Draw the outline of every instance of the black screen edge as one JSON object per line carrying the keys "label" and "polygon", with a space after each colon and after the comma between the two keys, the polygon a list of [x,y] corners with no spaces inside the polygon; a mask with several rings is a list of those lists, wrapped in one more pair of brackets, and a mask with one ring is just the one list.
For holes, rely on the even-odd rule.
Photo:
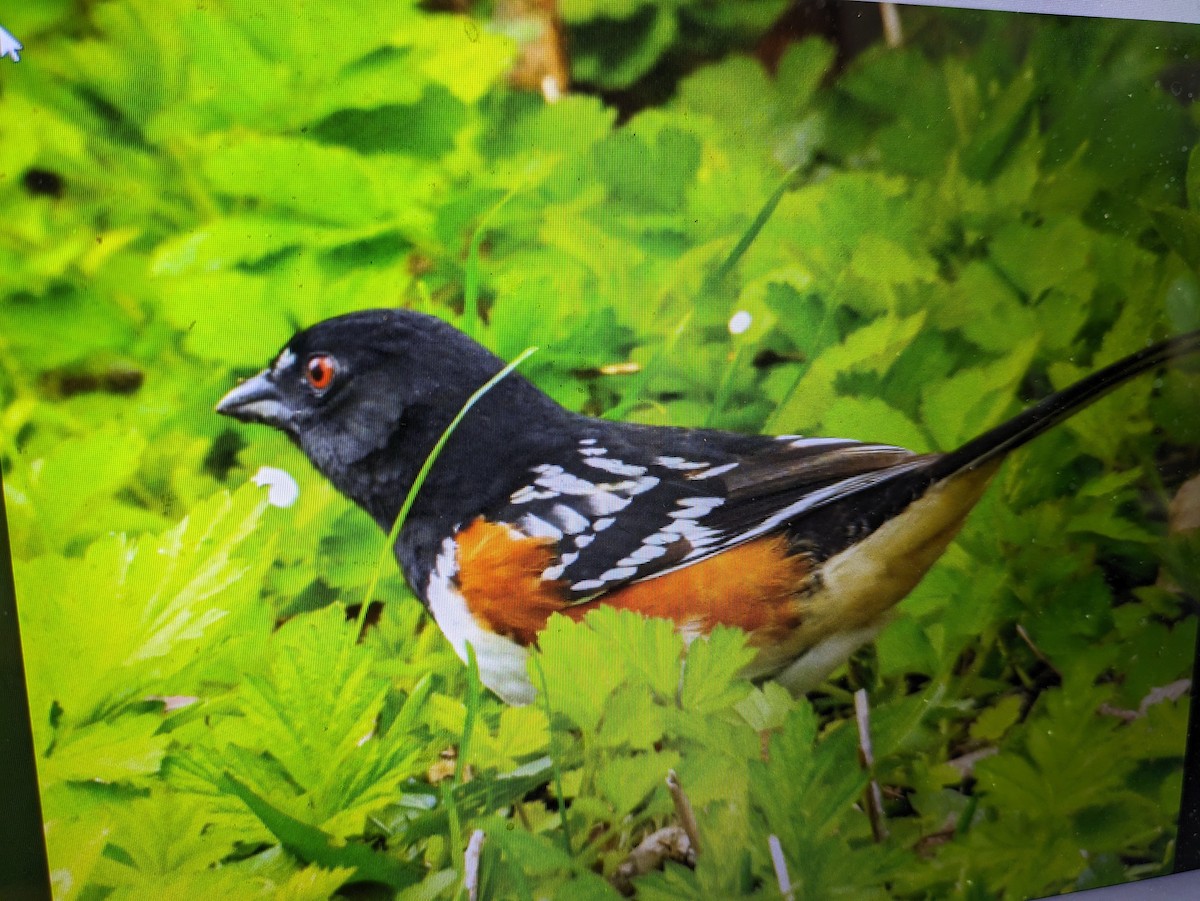
{"label": "black screen edge", "polygon": [[37,901],[51,898],[51,894],[27,692],[16,607],[9,541],[3,499],[3,483],[0,475],[0,755],[5,813],[0,819],[0,894],[7,901]]}

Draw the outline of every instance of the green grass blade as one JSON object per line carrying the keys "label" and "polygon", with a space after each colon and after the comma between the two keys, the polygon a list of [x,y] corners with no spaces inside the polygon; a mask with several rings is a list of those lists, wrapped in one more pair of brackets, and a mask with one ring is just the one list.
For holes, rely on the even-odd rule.
{"label": "green grass blade", "polygon": [[547,721],[550,761],[561,813],[562,831],[565,851],[569,857],[573,857],[573,841],[562,783],[562,776],[554,734],[552,710],[549,700],[547,682],[540,661],[535,651],[530,658],[538,676],[540,695]]}
{"label": "green grass blade", "polygon": [[754,219],[726,258],[705,282],[705,293],[721,284],[734,268],[755,240],[785,195],[792,187],[800,167],[795,165],[787,173],[779,185],[763,205]]}
{"label": "green grass blade", "polygon": [[454,775],[454,784],[455,788],[462,784],[465,771],[467,766],[472,737],[482,699],[482,687],[476,655],[473,645],[468,641],[466,645],[467,657],[467,673],[468,683],[465,703],[466,711],[462,736],[459,746],[457,762]]}
{"label": "green grass blade", "polygon": [[463,284],[464,298],[463,329],[470,336],[477,339],[482,318],[479,309],[479,298],[482,282],[480,257],[483,241],[493,220],[508,203],[523,189],[523,185],[517,185],[507,192],[499,201],[486,211],[480,219],[472,235],[466,259]]}
{"label": "green grass blade", "polygon": [[370,602],[375,593],[385,565],[392,553],[392,549],[423,484],[446,443],[473,406],[502,380],[514,371],[527,359],[537,351],[538,347],[529,347],[472,394],[444,431],[427,456],[403,503],[382,550],[362,602],[350,642],[354,643],[362,631]]}

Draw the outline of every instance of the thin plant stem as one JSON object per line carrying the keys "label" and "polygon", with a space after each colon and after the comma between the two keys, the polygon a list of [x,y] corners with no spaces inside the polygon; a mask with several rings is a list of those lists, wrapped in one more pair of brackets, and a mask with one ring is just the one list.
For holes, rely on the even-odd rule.
{"label": "thin plant stem", "polygon": [[735,378],[742,365],[744,356],[748,346],[745,342],[739,342],[739,346],[733,357],[729,362],[713,402],[706,417],[705,426],[710,428],[716,425],[728,402],[731,395]]}
{"label": "thin plant stem", "polygon": [[523,189],[523,185],[517,185],[511,189],[495,204],[484,213],[477,224],[469,244],[464,274],[464,305],[463,322],[464,330],[471,338],[478,338],[478,329],[481,319],[478,303],[482,282],[480,259],[482,243],[493,218]]}
{"label": "thin plant stem", "polygon": [[458,758],[454,776],[454,787],[461,785],[468,762],[468,757],[478,712],[481,702],[482,689],[477,660],[475,651],[471,642],[466,643],[467,659],[468,685],[465,705],[466,711],[462,736],[459,746]]}
{"label": "thin plant stem", "polygon": [[460,876],[455,894],[456,901],[462,897],[465,887],[466,864],[460,815],[453,794],[453,790],[449,780],[441,782],[440,791],[442,803],[446,811],[449,825],[451,852],[457,870]]}
{"label": "thin plant stem", "polygon": [[569,857],[573,857],[573,839],[570,828],[562,782],[562,774],[560,769],[553,725],[552,710],[548,695],[547,683],[543,669],[536,653],[530,658],[540,684],[540,694],[547,721],[550,759],[561,816],[562,832],[565,850]]}
{"label": "thin plant stem", "polygon": [[757,237],[787,192],[791,187],[801,167],[797,165],[790,168],[779,185],[762,206],[754,219],[743,233],[734,247],[706,282],[706,289],[715,288],[729,275]]}
{"label": "thin plant stem", "polygon": [[352,645],[364,629],[366,613],[392,549],[425,480],[450,437],[474,405],[502,380],[514,371],[528,358],[537,351],[538,347],[529,347],[473,393],[446,428],[427,456],[404,501],[381,552],[364,596],[350,641]]}

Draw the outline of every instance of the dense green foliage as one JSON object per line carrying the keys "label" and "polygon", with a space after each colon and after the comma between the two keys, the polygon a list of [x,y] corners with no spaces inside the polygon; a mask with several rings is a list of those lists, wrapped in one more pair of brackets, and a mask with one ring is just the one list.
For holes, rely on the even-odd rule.
{"label": "dense green foliage", "polygon": [[[1163,536],[1162,508],[1200,444],[1196,370],[1142,379],[1024,451],[1006,467],[962,535],[877,642],[809,701],[738,679],[745,636],[725,630],[685,648],[667,624],[602,612],[577,625],[553,620],[535,657],[545,704],[510,709],[480,690],[388,564],[361,642],[353,629],[385,540],[273,432],[232,427],[211,412],[222,391],[266,362],[296,327],[351,308],[402,304],[442,314],[507,358],[539,344],[523,371],[568,407],[639,421],[880,439],[922,450],[948,450],[1038,396],[1156,337],[1200,324],[1200,169],[1193,112],[1157,83],[1161,70],[1200,49],[1159,26],[968,15],[907,16],[913,47],[874,50],[834,74],[834,48],[814,38],[790,46],[774,74],[733,49],[771,21],[779,3],[563,3],[581,79],[621,88],[702,32],[710,64],[684,77],[671,100],[623,123],[598,98],[572,94],[553,106],[503,87],[514,48],[478,22],[395,3],[28,3],[4,15],[28,46],[21,65],[0,64],[0,449],[54,882],[60,898],[325,897],[349,881],[370,880],[412,900],[459,897],[466,835],[482,828],[485,898],[615,898],[606,880],[645,833],[673,817],[663,776],[676,768],[701,821],[697,869],[675,865],[637,880],[642,899],[778,897],[766,837],[778,835],[799,897],[1027,897],[1163,872],[1171,866],[1187,706],[1179,691],[1195,648],[1196,542]],[[849,694],[866,686],[890,837],[872,841]],[[262,464],[288,469],[301,486],[295,506],[276,509],[249,479]],[[457,776],[438,779],[447,749],[457,749]],[[773,196],[779,201],[759,234],[751,226]],[[737,336],[726,325],[737,310],[753,318]]]}

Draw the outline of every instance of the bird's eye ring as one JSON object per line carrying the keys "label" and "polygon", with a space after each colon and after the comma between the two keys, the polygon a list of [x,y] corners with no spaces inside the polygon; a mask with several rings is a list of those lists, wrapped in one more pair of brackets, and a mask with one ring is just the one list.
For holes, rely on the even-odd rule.
{"label": "bird's eye ring", "polygon": [[337,372],[338,367],[336,361],[332,356],[325,354],[318,354],[310,357],[305,366],[304,374],[307,384],[315,391],[322,392],[328,389],[332,383]]}

